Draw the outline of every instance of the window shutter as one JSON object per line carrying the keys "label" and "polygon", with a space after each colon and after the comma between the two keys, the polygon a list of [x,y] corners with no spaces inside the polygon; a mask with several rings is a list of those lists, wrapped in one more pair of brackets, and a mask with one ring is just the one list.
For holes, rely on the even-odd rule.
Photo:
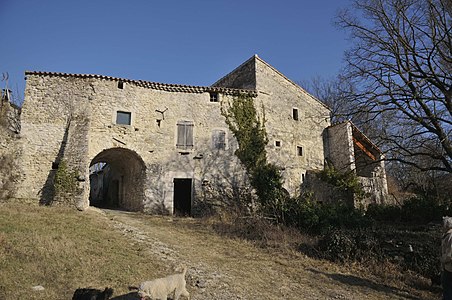
{"label": "window shutter", "polygon": [[226,143],[225,140],[225,136],[226,134],[224,130],[214,130],[212,136],[212,144],[214,149],[220,149],[224,150],[225,148]]}
{"label": "window shutter", "polygon": [[193,123],[189,121],[179,121],[177,125],[177,140],[176,147],[180,149],[192,149],[193,147]]}
{"label": "window shutter", "polygon": [[177,124],[177,145],[176,143],[177,148],[182,148],[182,150],[185,146],[185,125],[183,124]]}
{"label": "window shutter", "polygon": [[192,123],[190,124],[186,124],[185,127],[185,143],[186,149],[192,149],[193,147],[193,125]]}

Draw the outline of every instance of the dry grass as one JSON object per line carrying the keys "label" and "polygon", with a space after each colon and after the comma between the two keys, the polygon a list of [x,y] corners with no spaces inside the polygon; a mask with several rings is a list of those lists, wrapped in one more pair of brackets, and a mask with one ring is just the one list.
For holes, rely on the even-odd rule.
{"label": "dry grass", "polygon": [[[0,203],[0,293],[0,299],[70,299],[76,288],[89,286],[100,288],[107,286],[123,287],[124,291],[130,285],[137,284],[142,280],[143,274],[149,274],[151,269],[158,269],[162,266],[157,262],[147,259],[140,249],[134,249],[130,247],[130,242],[119,233],[111,230],[103,218],[99,218],[99,214],[93,212],[81,213],[73,209],[58,207],[40,207],[33,205]],[[32,292],[32,286],[42,285],[46,290],[38,292]]]}
{"label": "dry grass", "polygon": [[[79,287],[114,287],[116,296],[128,293],[128,286],[167,274],[183,262],[189,267],[188,287],[193,299],[201,300],[214,299],[337,299],[439,299],[438,293],[428,288],[426,281],[411,274],[405,274],[389,265],[340,265],[309,258],[297,251],[297,245],[316,242],[289,229],[273,228],[247,220],[202,220],[152,216],[135,213],[108,211],[104,213],[93,211],[80,212],[73,209],[61,207],[45,207],[27,204],[0,203],[0,299],[70,299],[74,290]],[[30,289],[38,284],[44,286],[44,291],[35,292]],[[198,281],[205,282],[206,289],[195,286]]]}

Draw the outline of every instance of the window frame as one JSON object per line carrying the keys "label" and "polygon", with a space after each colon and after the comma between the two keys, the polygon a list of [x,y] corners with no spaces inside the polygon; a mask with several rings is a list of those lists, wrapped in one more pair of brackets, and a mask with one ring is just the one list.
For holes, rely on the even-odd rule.
{"label": "window frame", "polygon": [[[117,125],[124,126],[131,126],[132,124],[132,115],[133,115],[131,111],[121,110],[116,110],[115,121],[113,122]],[[123,116],[128,115],[128,123],[120,123],[118,122],[118,118],[120,115],[121,113],[122,115]]]}
{"label": "window frame", "polygon": [[212,103],[218,103],[219,101],[219,93],[217,92],[209,92],[209,101]]}

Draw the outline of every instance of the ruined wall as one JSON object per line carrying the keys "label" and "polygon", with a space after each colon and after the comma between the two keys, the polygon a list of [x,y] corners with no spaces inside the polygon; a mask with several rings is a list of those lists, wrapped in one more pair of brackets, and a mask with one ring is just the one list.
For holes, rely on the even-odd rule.
{"label": "ruined wall", "polygon": [[364,177],[362,176],[357,176],[363,188],[367,195],[359,204],[365,208],[370,204],[388,204],[390,200],[389,201],[387,181],[384,161],[382,156],[379,156],[379,161],[376,162],[373,167],[373,171],[371,172],[371,176]]}
{"label": "ruined wall", "polygon": [[2,95],[0,102],[0,199],[6,199],[14,196],[14,191],[20,174],[17,167],[17,161],[20,154],[20,149],[17,145],[18,137],[17,133],[20,128],[20,124],[18,116],[20,115],[20,109],[14,105],[10,103],[9,99],[8,99]]}

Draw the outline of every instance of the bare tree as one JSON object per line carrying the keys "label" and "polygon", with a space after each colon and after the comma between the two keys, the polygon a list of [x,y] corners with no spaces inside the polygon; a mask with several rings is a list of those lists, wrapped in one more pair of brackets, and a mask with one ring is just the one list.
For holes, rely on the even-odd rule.
{"label": "bare tree", "polygon": [[353,115],[353,107],[349,97],[353,88],[348,81],[340,77],[324,78],[317,76],[307,81],[303,81],[298,84],[304,88],[311,94],[328,106],[331,110],[331,122],[334,123],[351,119]]}
{"label": "bare tree", "polygon": [[360,113],[366,115],[364,119],[380,129],[379,144],[383,143],[388,159],[410,165],[424,171],[435,170],[452,173],[452,4],[452,0],[359,0],[354,2],[353,11],[344,11],[338,15],[338,24],[350,32],[354,46],[346,54],[347,67],[344,74],[354,88],[352,101]]}

